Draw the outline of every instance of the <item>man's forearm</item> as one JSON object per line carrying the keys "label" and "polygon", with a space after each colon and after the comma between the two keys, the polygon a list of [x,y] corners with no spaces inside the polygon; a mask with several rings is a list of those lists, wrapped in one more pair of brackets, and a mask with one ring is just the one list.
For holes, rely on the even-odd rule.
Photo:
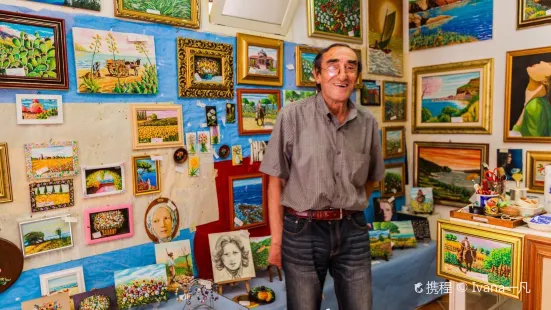
{"label": "man's forearm", "polygon": [[285,182],[281,179],[276,177],[271,176],[269,177],[268,194],[268,205],[269,221],[271,233],[272,241],[272,245],[281,245],[282,240],[283,218],[283,208],[281,205],[281,193]]}

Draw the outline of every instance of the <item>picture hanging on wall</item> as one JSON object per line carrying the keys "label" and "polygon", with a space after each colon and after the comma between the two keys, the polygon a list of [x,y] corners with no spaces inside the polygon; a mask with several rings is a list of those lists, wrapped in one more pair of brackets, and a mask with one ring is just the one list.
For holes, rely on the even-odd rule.
{"label": "picture hanging on wall", "polygon": [[270,134],[275,123],[279,111],[281,107],[280,90],[264,89],[237,89],[238,107],[238,115],[239,135]]}
{"label": "picture hanging on wall", "polygon": [[198,142],[198,149],[199,153],[207,153],[211,151],[210,131],[199,131],[197,132]]}
{"label": "picture hanging on wall", "polygon": [[[148,266],[125,269],[114,272],[114,278],[117,300],[117,304],[120,309],[126,309],[136,307],[168,300],[167,279],[166,266],[163,264],[153,264]],[[129,296],[141,296],[142,297],[129,298]]]}
{"label": "picture hanging on wall", "polygon": [[[361,49],[357,49],[353,48],[351,49],[356,53],[357,59],[362,65],[362,67],[365,62],[362,60],[362,56],[363,54]],[[362,78],[361,74],[362,73],[358,74],[357,80],[355,85],[355,89],[362,89],[363,87]]]}
{"label": "picture hanging on wall", "polygon": [[206,116],[206,120],[207,126],[217,126],[218,122],[216,108],[216,106],[206,106],[205,109]]}
{"label": "picture hanging on wall", "polygon": [[315,37],[327,39],[361,44],[363,41],[362,27],[363,23],[362,10],[362,0],[352,0],[339,2],[335,2],[331,0],[307,0],[308,33],[309,37]]}
{"label": "picture hanging on wall", "polygon": [[413,113],[412,132],[420,134],[491,134],[492,130],[493,82],[493,59],[483,59],[479,60],[413,68]]}
{"label": "picture hanging on wall", "polygon": [[21,303],[21,310],[25,310],[48,309],[70,309],[70,305],[71,301],[69,294],[69,292],[63,292],[49,296],[46,296],[31,300],[27,301]]}
{"label": "picture hanging on wall", "polygon": [[405,128],[402,126],[395,127],[383,127],[382,130],[383,157],[386,159],[390,158],[403,157],[405,154]]}
{"label": "picture hanging on wall", "polygon": [[90,291],[77,294],[70,297],[74,300],[75,309],[78,310],[96,309],[109,310],[118,310],[116,294],[114,286],[110,286],[103,288],[90,290]]}
{"label": "picture hanging on wall", "polygon": [[519,181],[519,182],[523,180],[523,149],[502,149],[497,149],[497,166],[504,169],[508,181]]}
{"label": "picture hanging on wall", "polygon": [[45,182],[35,183],[29,184],[29,188],[31,204],[31,212],[38,212],[69,207],[74,206],[74,196],[73,179],[63,179],[61,180],[53,180]]}
{"label": "picture hanging on wall", "polygon": [[186,143],[187,149],[189,154],[194,154],[198,151],[196,151],[197,143],[197,134],[194,132],[190,133],[186,133]]}
{"label": "picture hanging on wall", "polygon": [[504,142],[520,142],[545,143],[551,142],[551,111],[550,106],[551,88],[547,84],[551,76],[551,47],[523,50],[507,52],[505,107]]}
{"label": "picture hanging on wall", "polygon": [[233,63],[233,45],[180,37],[177,39],[178,69],[178,92],[180,97],[227,98],[234,98]]}
{"label": "picture hanging on wall", "polygon": [[161,180],[160,161],[153,160],[149,155],[145,155],[141,156],[132,156],[133,176],[133,191],[135,196],[141,195],[152,194],[161,192]]}
{"label": "picture hanging on wall", "polygon": [[401,82],[397,82],[383,81],[383,122],[403,122],[407,121],[407,83]]}
{"label": "picture hanging on wall", "polygon": [[265,236],[263,237],[250,237],[250,241],[253,258],[253,262],[256,270],[266,270],[269,266],[268,260],[272,237],[270,236]]}
{"label": "picture hanging on wall", "polygon": [[547,24],[551,22],[551,14],[549,13],[551,10],[551,2],[544,0],[517,0],[517,29],[521,29],[531,27],[539,26]]}
{"label": "picture hanging on wall", "polygon": [[73,246],[73,239],[71,226],[70,222],[66,222],[65,219],[69,214],[36,220],[28,221],[19,223],[21,244],[23,249],[23,255],[27,257],[68,248]]}
{"label": "picture hanging on wall", "polygon": [[140,34],[125,33],[84,28],[72,27],[73,33],[78,93],[127,94],[141,94],[145,95],[158,94],[158,83],[154,37]]}
{"label": "picture hanging on wall", "polygon": [[362,80],[361,99],[361,105],[366,106],[381,106],[381,90],[380,81],[368,80]]}
{"label": "picture hanging on wall", "polygon": [[200,0],[178,0],[156,1],[130,0],[115,0],[115,16],[119,17],[123,17],[151,22],[162,23],[182,27],[195,29],[200,27]]}
{"label": "picture hanging on wall", "polygon": [[41,274],[40,277],[41,294],[44,296],[53,295],[62,292],[69,292],[70,296],[87,291],[86,290],[84,280],[83,268],[81,266],[75,268],[67,269],[46,274]]}
{"label": "picture hanging on wall", "polygon": [[59,95],[37,95],[33,94],[29,95],[22,95],[18,94],[16,98],[17,124],[63,124],[63,114],[62,97]]}
{"label": "picture hanging on wall", "polygon": [[221,140],[220,131],[220,127],[218,126],[213,126],[208,128],[210,128],[210,139],[211,139],[210,143],[213,145],[221,144],[220,143],[220,138]]}
{"label": "picture hanging on wall", "polygon": [[398,77],[402,77],[404,69],[404,45],[403,22],[404,18],[403,5],[401,0],[368,0],[368,57],[368,73],[378,75]]}
{"label": "picture hanging on wall", "polygon": [[283,86],[283,50],[284,42],[281,40],[267,38],[263,37],[237,33],[237,52],[238,62],[237,71],[239,84],[246,84],[276,86]]}
{"label": "picture hanging on wall", "polygon": [[0,57],[0,88],[56,89],[62,90],[69,88],[69,79],[67,71],[66,41],[65,24],[64,20],[55,18],[4,11],[0,11],[0,29],[2,29],[2,37],[9,38],[9,42],[2,46],[2,51]]}
{"label": "picture hanging on wall", "polygon": [[[251,246],[249,236],[241,231],[232,231],[234,232],[212,233],[208,235],[213,270],[214,282],[220,284],[251,279],[256,276],[251,250]],[[225,253],[238,253],[236,259],[232,260],[226,259],[224,256]]]}
{"label": "picture hanging on wall", "polygon": [[226,103],[226,123],[235,123],[236,117],[236,109],[235,104],[231,103]]}
{"label": "picture hanging on wall", "polygon": [[232,155],[232,165],[234,166],[243,164],[242,149],[241,145],[233,145],[232,147],[231,145]]}
{"label": "picture hanging on wall", "polygon": [[229,191],[230,197],[229,201],[230,211],[230,230],[247,229],[263,226],[267,224],[266,213],[267,208],[266,204],[266,190],[265,179],[262,174],[254,174],[229,177]]}
{"label": "picture hanging on wall", "polygon": [[200,157],[195,155],[196,156],[191,156],[188,163],[188,176],[193,177],[198,177],[200,173]]}
{"label": "picture hanging on wall", "polygon": [[163,264],[166,266],[168,283],[168,289],[170,292],[174,292],[185,285],[190,283],[193,279],[194,274],[193,269],[194,264],[193,259],[190,240],[182,240],[155,244],[155,255],[157,264]]}
{"label": "picture hanging on wall", "polygon": [[12,187],[11,180],[10,167],[9,162],[8,147],[7,143],[0,143],[0,203],[4,203],[13,201]]}
{"label": "picture hanging on wall", "polygon": [[19,247],[10,241],[0,238],[0,253],[2,253],[2,258],[0,261],[0,293],[5,291],[17,282],[23,270],[24,258]]}
{"label": "picture hanging on wall", "polygon": [[134,233],[133,220],[133,208],[131,204],[124,204],[120,205],[110,206],[95,208],[89,208],[84,210],[84,216],[85,238],[87,244],[93,244],[115,240],[119,239],[132,237]]}
{"label": "picture hanging on wall", "polygon": [[173,160],[178,164],[182,164],[186,162],[184,161],[187,161],[188,157],[188,151],[184,148],[179,148],[174,152],[173,156]]}
{"label": "picture hanging on wall", "polygon": [[314,76],[314,60],[316,56],[321,50],[320,48],[306,46],[296,45],[295,56],[296,60],[295,64],[296,76],[296,86],[303,87],[316,87],[316,82]]}
{"label": "picture hanging on wall", "polygon": [[157,198],[150,203],[145,213],[144,224],[147,234],[152,241],[156,243],[170,242],[178,234],[179,228],[179,214],[176,204],[167,198]]}
{"label": "picture hanging on wall", "polygon": [[405,192],[405,166],[403,162],[398,164],[385,164],[385,175],[381,192],[381,196],[386,197],[395,197],[404,196]]}
{"label": "picture hanging on wall", "polygon": [[479,0],[467,2],[435,1],[427,5],[420,5],[416,2],[409,2],[409,47],[411,51],[426,49],[437,47],[488,40],[492,39],[493,33],[493,0]]}
{"label": "picture hanging on wall", "polygon": [[31,1],[50,4],[61,6],[65,6],[73,8],[91,10],[97,11],[101,11],[101,0],[84,0],[86,1],[78,0],[69,1],[63,0],[29,0]]}
{"label": "picture hanging on wall", "polygon": [[27,177],[29,180],[36,179],[47,179],[79,175],[79,165],[77,141],[65,141],[63,142],[29,143],[24,145],[25,156],[26,158]]}
{"label": "picture hanging on wall", "polygon": [[284,95],[284,102],[283,106],[284,106],[291,103],[296,102],[309,97],[314,96],[316,95],[316,91],[295,90],[285,90],[283,91]]}
{"label": "picture hanging on wall", "polygon": [[131,106],[132,133],[133,149],[135,150],[170,147],[179,146],[183,145],[183,135],[182,106],[174,104],[162,105],[144,105],[140,104]]}
{"label": "picture hanging on wall", "polygon": [[526,151],[526,162],[527,166],[526,173],[526,188],[528,188],[528,192],[540,194],[544,194],[545,170],[545,166],[551,165],[551,152],[539,151]]}
{"label": "picture hanging on wall", "polygon": [[84,198],[98,197],[117,194],[125,192],[126,188],[124,164],[121,163],[115,164],[82,167],[82,176],[83,194]]}

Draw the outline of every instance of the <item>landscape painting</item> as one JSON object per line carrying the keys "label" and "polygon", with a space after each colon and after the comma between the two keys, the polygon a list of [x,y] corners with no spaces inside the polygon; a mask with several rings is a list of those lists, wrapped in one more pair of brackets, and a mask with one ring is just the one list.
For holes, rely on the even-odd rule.
{"label": "landscape painting", "polygon": [[254,265],[257,270],[265,270],[269,267],[268,258],[271,245],[271,240],[272,240],[271,236],[265,236],[263,237],[250,237],[250,242],[253,259]]}
{"label": "landscape painting", "polygon": [[241,33],[237,33],[237,75],[238,73],[237,82],[239,84],[268,85],[269,86],[283,86],[283,48],[284,44],[283,40],[273,39],[265,37],[245,34]]}
{"label": "landscape painting", "polygon": [[321,49],[312,47],[306,46],[297,45],[295,52],[296,61],[295,65],[296,75],[296,86],[311,87],[315,87],[316,85],[315,79],[313,74],[314,66],[314,61],[316,56]]}
{"label": "landscape painting", "polygon": [[82,167],[82,178],[84,198],[96,197],[117,194],[121,193],[125,191],[125,173],[123,164],[117,164],[113,165],[108,165],[88,167]]}
{"label": "landscape painting", "polygon": [[392,243],[392,248],[401,248],[416,247],[417,243],[417,239],[416,239],[411,221],[392,221],[388,222],[373,222],[373,229],[376,230],[389,231]]}
{"label": "landscape painting", "polygon": [[493,31],[493,0],[471,0],[463,1],[459,0],[437,1],[409,0],[409,25],[410,51],[418,50],[464,43],[488,40],[492,39]]}
{"label": "landscape painting", "polygon": [[45,309],[49,310],[52,309],[57,310],[57,309],[61,310],[70,309],[71,300],[68,291],[63,293],[59,293],[51,296],[46,296],[31,300],[25,301],[21,303],[21,310],[35,310],[39,309],[40,310]]}
{"label": "landscape painting", "polygon": [[390,234],[389,230],[369,230],[370,246],[370,250],[372,258],[383,258],[387,260],[392,256],[392,246]]}
{"label": "landscape painting", "polygon": [[404,45],[403,22],[404,17],[403,10],[403,5],[401,0],[368,0],[368,62],[368,73],[378,75],[398,77],[402,77],[404,69]]}
{"label": "landscape painting", "polygon": [[307,7],[308,13],[308,34],[312,37],[317,37],[334,40],[341,40],[356,43],[361,43],[363,39],[362,32],[362,26],[363,22],[362,13],[362,0],[347,0],[343,1],[325,0],[308,0]]}
{"label": "landscape painting", "polygon": [[247,229],[262,226],[267,224],[266,213],[266,197],[265,193],[266,189],[263,174],[253,174],[249,175],[230,177],[230,230]]}
{"label": "landscape painting", "polygon": [[407,119],[407,112],[406,108],[407,102],[407,83],[397,82],[393,82],[385,81],[383,84],[383,122],[405,122]]}
{"label": "landscape painting", "polygon": [[115,16],[162,23],[183,27],[192,28],[199,28],[198,11],[198,0],[170,0],[154,1],[132,0],[115,0]]}
{"label": "landscape painting", "polygon": [[540,194],[548,194],[544,193],[545,183],[545,168],[547,165],[551,165],[551,152],[545,151],[526,151],[526,159],[527,163],[526,170],[526,188],[528,188],[528,192]]}
{"label": "landscape painting", "polygon": [[168,300],[167,279],[166,266],[163,264],[153,264],[148,266],[132,268],[118,271],[114,273],[115,288],[117,297],[117,303],[120,309],[126,309],[130,308]]}
{"label": "landscape painting", "polygon": [[551,2],[548,0],[517,0],[517,29],[527,28],[530,27],[543,25],[547,24],[551,22]]}
{"label": "landscape painting", "polygon": [[79,174],[78,164],[79,166],[78,160],[77,145],[76,141],[66,141],[64,142],[34,143],[25,144],[24,146],[27,170],[27,176],[29,180],[34,179],[39,179],[59,177],[72,176]]}
{"label": "landscape painting", "polygon": [[133,105],[132,110],[133,144],[134,150],[180,146],[183,144],[183,134],[182,109],[181,105]]}
{"label": "landscape painting", "polygon": [[248,45],[248,73],[254,75],[277,76],[277,65],[279,60],[278,57],[278,49],[256,46],[252,45]]}
{"label": "landscape painting", "polygon": [[194,276],[193,265],[194,267],[190,240],[181,240],[179,241],[165,242],[163,243],[155,244],[155,255],[157,264],[163,264],[166,266],[166,270],[168,281],[168,291],[177,291],[179,288],[188,284],[193,280]]}
{"label": "landscape painting", "polygon": [[84,210],[85,238],[87,244],[93,244],[125,238],[132,237],[134,232],[133,221],[133,209],[131,204],[124,204],[93,208],[88,208]]}
{"label": "landscape painting", "polygon": [[32,212],[37,212],[63,208],[74,206],[74,198],[73,179],[67,179],[65,180],[54,180],[46,182],[30,183],[29,186]]}
{"label": "landscape painting", "polygon": [[78,93],[128,94],[156,94],[158,90],[156,60],[154,38],[150,36],[74,27],[73,32]]}
{"label": "landscape painting", "polygon": [[361,105],[368,106],[381,106],[381,89],[380,85],[377,81],[371,80],[362,80],[361,99]]}
{"label": "landscape painting", "polygon": [[68,215],[63,215],[49,218],[19,223],[21,242],[23,249],[23,255],[27,257],[74,246],[70,222],[65,222],[64,218]]}
{"label": "landscape painting", "polygon": [[42,295],[51,295],[61,293],[68,292],[70,296],[87,291],[86,290],[85,287],[83,269],[81,265],[80,267],[72,268],[54,272],[40,275],[40,281],[41,291]]}
{"label": "landscape painting", "polygon": [[238,89],[237,93],[238,97],[238,114],[239,134],[242,135],[265,134],[270,134],[275,123],[276,119],[281,106],[280,94],[280,90],[256,89]]}
{"label": "landscape painting", "polygon": [[438,204],[462,207],[470,203],[469,199],[475,193],[474,184],[480,184],[482,172],[482,164],[488,162],[488,144],[448,143],[414,142],[414,187],[429,187],[433,188],[433,196],[436,203]]}
{"label": "landscape painting", "polygon": [[284,101],[283,106],[295,102],[305,99],[309,97],[314,96],[316,95],[316,91],[306,91],[300,90],[302,91],[296,90],[284,90]]}
{"label": "landscape painting", "polygon": [[133,166],[134,186],[134,195],[140,195],[157,193],[161,192],[160,161],[153,160],[150,156],[147,155],[143,156],[133,156],[132,159]]}
{"label": "landscape painting", "polygon": [[101,11],[101,0],[29,0],[31,1],[49,4],[61,6],[65,6],[73,8],[92,10],[97,11]]}
{"label": "landscape painting", "polygon": [[390,158],[401,157],[405,155],[405,127],[382,127],[383,149],[383,156],[385,159]]}
{"label": "landscape painting", "polygon": [[428,188],[412,187],[410,188],[411,208],[414,213],[419,213],[432,214],[434,209],[433,190],[432,188]]}
{"label": "landscape painting", "polygon": [[405,195],[405,165],[402,163],[398,164],[385,164],[385,173],[381,195],[381,196],[386,197],[397,197]]}
{"label": "landscape painting", "polygon": [[62,99],[60,95],[16,95],[17,115],[17,124],[59,124],[63,123],[63,112]]}

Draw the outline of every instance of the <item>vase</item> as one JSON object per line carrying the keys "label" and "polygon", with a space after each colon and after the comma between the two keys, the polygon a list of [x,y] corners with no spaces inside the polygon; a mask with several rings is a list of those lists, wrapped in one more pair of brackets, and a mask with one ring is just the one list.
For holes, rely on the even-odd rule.
{"label": "vase", "polygon": [[205,143],[201,143],[201,152],[207,152],[206,144]]}

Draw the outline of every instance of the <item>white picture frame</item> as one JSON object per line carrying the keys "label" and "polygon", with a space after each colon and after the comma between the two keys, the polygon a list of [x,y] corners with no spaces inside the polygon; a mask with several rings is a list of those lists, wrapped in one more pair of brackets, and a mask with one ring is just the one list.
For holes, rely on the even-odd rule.
{"label": "white picture frame", "polygon": [[[83,196],[85,198],[89,198],[106,196],[120,194],[126,192],[126,175],[124,165],[124,161],[120,163],[102,165],[88,166],[81,167],[81,173]],[[96,192],[93,192],[93,188],[89,187],[87,178],[92,176],[98,171],[103,171],[110,172],[109,176],[110,175],[113,180],[113,187],[116,187],[112,190],[108,190],[97,192],[102,189],[101,185]],[[120,178],[121,185],[119,189],[117,189],[117,184],[119,180],[116,178]],[[103,188],[111,187],[111,184]],[[120,170],[120,173],[116,172]]]}
{"label": "white picture frame", "polygon": [[[83,269],[81,265],[78,267],[72,268],[50,273],[40,275],[40,282],[41,292],[42,296],[49,296],[57,293],[61,291],[61,288],[64,283],[74,284],[78,285],[75,287],[69,288],[69,292],[70,296],[80,293],[86,292]],[[60,288],[60,290],[51,292],[55,288]],[[58,285],[58,287],[50,287],[50,285]]]}
{"label": "white picture frame", "polygon": [[[64,121],[62,95],[50,95],[28,94],[16,94],[16,104],[17,124],[24,125],[31,125],[54,124],[62,124]],[[28,101],[30,100],[35,100],[54,101],[56,105],[57,112],[57,116],[53,117],[48,117],[47,119],[29,118],[25,119],[25,115],[33,117],[40,113],[38,111],[30,112],[30,105],[27,109]],[[43,103],[38,102],[41,107],[41,110],[43,110],[44,101]],[[25,109],[27,111],[22,111]]]}
{"label": "white picture frame", "polygon": [[[41,254],[59,250],[72,247],[74,246],[74,242],[72,232],[71,222],[66,221],[65,218],[70,217],[70,213],[62,215],[22,222],[19,223],[20,235],[20,240],[21,244],[22,252],[25,258]],[[49,226],[56,225],[54,224],[59,224],[54,227],[63,225],[62,235],[68,233],[70,238],[69,244],[65,245],[61,244],[61,245],[55,248],[49,250],[41,251],[33,251],[27,248],[33,243],[36,244],[36,241],[46,242],[50,241],[45,238]],[[36,231],[43,234],[41,240],[29,241],[29,245],[25,245],[25,234]],[[25,226],[34,226],[33,229],[24,227]],[[44,223],[41,228],[40,222],[50,222],[48,223]],[[56,222],[53,224],[51,223]],[[24,232],[29,231],[26,233]]]}

